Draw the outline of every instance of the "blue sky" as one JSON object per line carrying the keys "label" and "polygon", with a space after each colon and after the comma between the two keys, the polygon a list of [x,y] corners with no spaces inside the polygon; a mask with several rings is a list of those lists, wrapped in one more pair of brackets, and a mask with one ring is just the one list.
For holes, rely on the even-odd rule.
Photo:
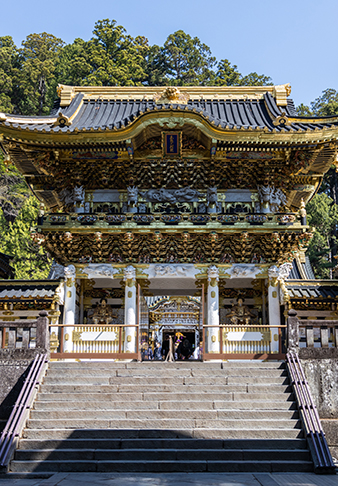
{"label": "blue sky", "polygon": [[238,66],[239,70],[243,75],[253,71],[270,76],[275,84],[291,83],[292,89],[292,97],[296,104],[309,103],[321,94],[324,89],[331,88],[338,89],[337,28],[338,4],[337,0],[236,0],[165,0],[111,0],[70,0],[66,2],[48,2],[44,0],[18,0],[11,2],[7,0],[2,2],[1,11],[1,35],[11,35],[18,47],[26,36],[32,33],[49,32],[70,44],[77,36],[87,40],[91,37],[95,21],[108,18],[113,19],[125,27],[131,36],[144,35],[150,43],[162,45],[169,34],[181,29],[208,45],[218,60],[226,58]]}

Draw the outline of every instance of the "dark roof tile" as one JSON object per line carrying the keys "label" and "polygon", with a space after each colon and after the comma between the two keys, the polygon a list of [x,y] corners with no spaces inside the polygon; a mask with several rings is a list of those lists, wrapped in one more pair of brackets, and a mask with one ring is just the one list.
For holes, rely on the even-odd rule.
{"label": "dark roof tile", "polygon": [[[308,123],[301,117],[297,117],[292,100],[288,100],[288,104],[285,108],[286,115],[294,117],[291,126],[275,126],[273,122],[282,112],[271,93],[265,93],[262,99],[248,100],[220,99],[214,100],[190,100],[187,105],[177,104],[157,104],[152,100],[129,100],[85,99],[83,94],[76,95],[68,107],[61,108],[57,103],[53,109],[50,117],[35,117],[33,122],[29,124],[29,117],[11,116],[11,124],[7,120],[4,125],[13,127],[39,131],[72,132],[76,129],[81,130],[120,129],[130,124],[143,114],[158,110],[191,111],[200,114],[212,123],[223,128],[252,129],[266,129],[277,132],[284,131],[302,131],[320,129],[327,126],[332,126],[330,121],[321,120],[321,124]],[[62,128],[55,126],[51,119],[61,112],[68,117],[74,116],[71,125]],[[333,121],[333,126],[337,126],[338,122]],[[295,122],[299,118],[300,123]]]}

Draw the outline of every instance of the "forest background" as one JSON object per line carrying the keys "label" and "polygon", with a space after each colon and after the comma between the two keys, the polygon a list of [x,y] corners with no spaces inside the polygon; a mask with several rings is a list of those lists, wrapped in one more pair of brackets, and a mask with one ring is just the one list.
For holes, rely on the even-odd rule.
{"label": "forest background", "polygon": [[[133,86],[137,85],[154,86],[172,85],[177,86],[207,85],[214,86],[248,86],[273,84],[271,77],[256,72],[241,74],[236,66],[226,59],[217,60],[212,54],[210,48],[199,39],[179,30],[168,36],[163,46],[151,45],[144,36],[132,37],[114,20],[105,19],[95,22],[92,39],[86,40],[77,37],[72,44],[65,44],[61,39],[47,33],[28,35],[19,49],[10,36],[0,37],[0,112],[28,115],[48,115],[57,97],[56,90],[58,84],[86,86]],[[0,251],[13,257],[12,263],[16,279],[39,279],[47,277],[51,262],[48,254],[30,238],[30,228],[35,225],[38,211],[38,201],[32,194],[23,178],[13,165],[6,165],[0,150]],[[317,278],[335,278],[338,253],[338,177],[334,165],[326,175],[319,191],[307,205],[308,221],[316,230],[307,253],[313,266]],[[297,107],[298,113],[305,116],[315,115],[320,116],[338,115],[338,91],[329,87],[308,106],[302,104]]]}

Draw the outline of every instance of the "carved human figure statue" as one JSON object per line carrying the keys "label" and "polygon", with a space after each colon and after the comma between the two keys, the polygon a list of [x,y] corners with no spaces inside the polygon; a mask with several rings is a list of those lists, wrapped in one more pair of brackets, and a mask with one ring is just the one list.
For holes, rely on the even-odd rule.
{"label": "carved human figure statue", "polygon": [[240,297],[238,297],[236,306],[235,304],[229,313],[228,313],[226,317],[230,318],[232,324],[236,325],[241,324],[248,324],[251,322],[251,318],[255,316],[245,304],[244,306],[244,300]]}
{"label": "carved human figure statue", "polygon": [[112,319],[116,317],[117,316],[113,315],[112,308],[108,305],[107,304],[107,300],[104,298],[102,298],[93,313],[92,318],[95,324],[108,324]]}

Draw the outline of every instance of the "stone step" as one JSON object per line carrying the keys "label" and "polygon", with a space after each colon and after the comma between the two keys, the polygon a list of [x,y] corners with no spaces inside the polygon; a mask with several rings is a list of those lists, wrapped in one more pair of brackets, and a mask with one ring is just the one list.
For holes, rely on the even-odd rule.
{"label": "stone step", "polygon": [[149,420],[149,427],[154,420],[171,420],[175,421],[175,419],[184,420],[200,419],[207,420],[222,420],[226,419],[233,420],[277,420],[275,421],[283,420],[287,421],[293,419],[298,419],[298,411],[284,411],[276,410],[272,411],[268,410],[261,411],[245,410],[203,410],[199,409],[183,410],[127,410],[83,410],[80,403],[78,410],[68,410],[66,414],[64,410],[54,410],[48,411],[32,410],[30,416],[30,420],[61,420],[66,416],[68,420],[76,419],[80,416],[82,421],[99,420]]}
{"label": "stone step", "polygon": [[153,461],[145,460],[137,461],[133,460],[129,461],[85,461],[69,461],[65,460],[57,461],[46,461],[12,461],[11,466],[11,471],[16,472],[99,472],[157,472],[161,473],[168,472],[180,472],[184,473],[191,472],[276,472],[309,472],[313,471],[313,464],[309,461],[240,461],[177,461]]}
{"label": "stone step", "polygon": [[[214,400],[230,402],[245,402],[258,401],[265,402],[267,399],[267,393],[253,393],[249,392],[237,393],[232,392],[222,393],[215,390],[212,392],[196,393],[196,388],[194,388],[195,393],[185,391],[184,394],[180,393],[156,392],[151,392],[125,393],[121,392],[109,393],[82,393],[78,392],[70,393],[43,393],[43,391],[38,395],[37,404],[47,401],[54,401],[61,404],[68,401],[72,401],[76,398],[78,403],[81,401],[129,401],[150,401],[167,400],[179,402],[183,399],[204,402],[209,400],[214,401]],[[284,392],[282,393],[269,393],[268,397],[270,401],[286,402],[294,401],[293,394]]]}
{"label": "stone step", "polygon": [[161,429],[166,428],[170,429],[213,428],[219,427],[225,429],[253,429],[258,430],[266,428],[271,429],[280,429],[301,428],[301,423],[298,419],[288,420],[284,419],[276,421],[275,419],[256,419],[239,420],[237,419],[209,419],[198,418],[182,419],[178,418],[158,419],[152,419],[150,424],[148,419],[112,419],[106,418],[98,419],[94,419],[79,418],[79,413],[76,418],[69,418],[67,413],[66,418],[55,419],[51,420],[45,419],[29,419],[27,423],[27,428],[48,429],[53,428],[57,429],[62,428],[78,429],[85,428],[108,429],[131,428],[136,428],[149,429],[149,426],[154,429]]}
{"label": "stone step", "polygon": [[226,409],[239,410],[296,410],[297,406],[294,402],[278,401],[254,401],[239,402],[219,400],[198,400],[198,396],[191,400],[184,395],[181,400],[136,400],[115,401],[109,400],[105,401],[99,400],[96,395],[91,401],[88,396],[88,401],[83,400],[79,401],[62,400],[58,401],[37,401],[34,405],[34,410],[61,410],[65,411],[82,409],[83,410],[140,410],[144,409],[155,410],[157,409],[162,410],[220,410]]}
{"label": "stone step", "polygon": [[150,369],[154,368],[159,369],[165,367],[168,369],[182,369],[186,368],[197,369],[225,369],[229,368],[260,369],[285,369],[286,367],[284,361],[276,361],[244,360],[240,361],[236,360],[222,361],[205,361],[203,362],[194,360],[170,362],[156,361],[145,361],[141,362],[131,361],[118,361],[88,360],[86,361],[73,362],[69,361],[52,361],[49,365],[49,369],[92,369],[96,368],[105,369],[136,369],[145,368]]}
{"label": "stone step", "polygon": [[210,460],[219,461],[227,461],[231,460],[236,461],[274,461],[310,461],[309,452],[307,449],[295,450],[248,449],[213,449],[197,448],[189,449],[159,448],[153,449],[141,448],[119,449],[94,449],[91,447],[86,449],[34,449],[17,450],[15,456],[15,461],[80,461],[108,461],[112,460],[129,461],[133,460],[138,461],[144,460],[157,461],[175,461],[179,460],[192,461],[206,461]]}
{"label": "stone step", "polygon": [[169,368],[180,368],[189,367],[194,369],[199,368],[236,368],[246,368],[244,369],[252,368],[256,369],[261,368],[286,368],[284,361],[275,361],[245,360],[239,361],[239,360],[217,361],[203,361],[190,360],[186,361],[165,362],[161,361],[144,361],[141,363],[134,361],[126,363],[126,368],[150,367],[160,367],[165,366]]}
{"label": "stone step", "polygon": [[34,473],[90,471],[150,472],[211,471],[215,472],[292,471],[309,471],[313,469],[285,366],[283,362],[216,362],[204,363],[191,361],[170,363],[156,362],[102,362],[52,362],[42,385],[11,467],[12,473]]}
{"label": "stone step", "polygon": [[65,449],[69,450],[76,449],[87,449],[89,444],[92,449],[166,449],[207,449],[211,450],[218,449],[251,449],[284,450],[293,451],[291,450],[307,449],[307,442],[305,438],[295,439],[285,439],[277,440],[273,439],[269,440],[251,439],[231,439],[227,440],[217,439],[170,438],[154,438],[150,439],[144,438],[121,439],[109,438],[96,438],[90,437],[90,444],[86,437],[81,438],[47,439],[46,440],[32,439],[22,439],[19,444],[19,450],[34,449]]}
{"label": "stone step", "polygon": [[292,392],[292,387],[289,385],[264,385],[258,384],[224,385],[220,388],[218,384],[212,385],[200,385],[197,383],[194,385],[178,385],[173,384],[167,385],[162,384],[156,385],[152,385],[147,387],[143,384],[133,385],[135,384],[103,385],[99,384],[93,385],[83,384],[71,385],[73,384],[50,385],[44,384],[42,388],[42,393],[55,393],[56,396],[62,393],[107,393],[162,393],[164,392],[172,394],[187,393],[223,393],[228,392],[247,393],[247,392],[264,394],[266,397],[276,393],[279,394]]}
{"label": "stone step", "polygon": [[232,384],[236,385],[243,384],[260,384],[265,386],[278,385],[289,385],[289,378],[284,376],[278,377],[241,376],[201,376],[197,377],[191,376],[184,377],[180,376],[171,377],[167,373],[166,377],[154,376],[102,376],[89,376],[85,375],[77,376],[46,376],[43,382],[47,385],[59,385],[76,384],[88,386],[101,384],[106,385],[131,385],[135,386],[140,385],[144,387],[148,385],[161,387],[167,385],[171,386],[188,385],[202,385],[213,386],[211,385],[222,386]]}
{"label": "stone step", "polygon": [[[164,385],[156,387],[152,386],[147,388],[147,391],[156,392],[181,393],[192,392],[209,393],[210,391],[215,392],[236,392],[243,393],[247,392],[256,393],[264,393],[266,398],[271,393],[291,393],[293,388],[289,385],[275,385],[277,384],[267,385],[244,384],[240,385],[223,385],[221,388],[218,384],[212,385],[200,385],[197,383],[194,385]],[[131,392],[137,392],[144,391],[144,385],[120,384],[122,385],[118,385],[118,392],[122,392],[126,393]]]}
{"label": "stone step", "polygon": [[241,360],[243,361],[235,360],[230,360],[228,361],[222,361],[222,369],[233,368],[256,369],[266,369],[270,368],[275,369],[286,369],[285,361],[277,361],[269,360],[271,361],[249,360]]}
{"label": "stone step", "polygon": [[[276,369],[272,368],[262,369],[231,368],[223,369],[208,369],[200,368],[196,369],[186,368],[181,369],[169,369],[170,376],[181,377],[202,377],[209,376],[213,377],[236,376],[241,377],[245,376],[270,377],[276,377],[287,376],[286,369]],[[82,374],[86,376],[95,377],[100,376],[104,377],[108,376],[135,377],[137,376],[142,377],[146,376],[153,377],[168,377],[168,369],[164,368],[150,368],[139,366],[141,367],[133,369],[117,368],[94,368],[76,369],[70,368],[62,369],[62,377],[77,377]],[[52,368],[47,371],[47,377],[60,378],[60,369]]]}
{"label": "stone step", "polygon": [[174,429],[162,428],[143,429],[141,428],[130,428],[110,429],[106,428],[102,429],[85,428],[79,429],[65,428],[64,424],[60,423],[60,428],[34,428],[30,426],[23,431],[23,438],[27,439],[42,440],[64,440],[69,438],[86,440],[91,440],[96,438],[119,439],[136,439],[153,438],[157,439],[162,438],[176,438],[215,439],[230,440],[237,439],[243,440],[254,439],[266,439],[270,440],[275,439],[279,440],[303,438],[303,430],[295,428],[286,428],[282,429],[270,428],[270,423],[265,425],[265,429],[239,428],[226,428],[222,427],[217,424],[217,428],[178,428],[179,424]]}

